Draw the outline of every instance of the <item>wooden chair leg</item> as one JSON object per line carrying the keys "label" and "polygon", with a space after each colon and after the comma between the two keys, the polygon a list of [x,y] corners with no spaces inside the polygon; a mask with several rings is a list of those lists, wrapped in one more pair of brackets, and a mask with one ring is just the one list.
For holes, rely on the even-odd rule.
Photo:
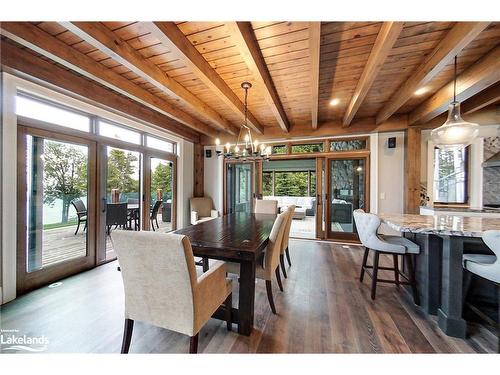
{"label": "wooden chair leg", "polygon": [[125,319],[124,328],[123,339],[122,341],[121,354],[127,354],[129,351],[133,329],[134,323],[134,321],[130,319]]}
{"label": "wooden chair leg", "polygon": [[394,273],[394,275],[397,288],[398,287],[400,286],[399,271],[398,256],[397,254],[393,254]]}
{"label": "wooden chair leg", "polygon": [[209,262],[208,258],[202,258],[202,268],[204,273],[208,271],[209,269]]}
{"label": "wooden chair leg", "polygon": [[416,284],[415,269],[414,263],[411,254],[406,254],[406,258],[408,266],[409,276],[409,281],[411,285],[413,296],[414,302],[416,305],[420,305],[419,295],[418,292]]}
{"label": "wooden chair leg", "polygon": [[285,252],[289,266],[291,266],[291,262],[290,258],[289,249],[287,245],[287,249],[286,247]]}
{"label": "wooden chair leg", "polygon": [[232,330],[232,320],[231,316],[232,310],[232,292],[226,299],[224,303],[225,311],[225,315],[227,327],[227,330],[230,331]]}
{"label": "wooden chair leg", "polygon": [[284,258],[284,254],[280,254],[280,261],[281,269],[285,278],[287,278],[287,274],[285,268]]}
{"label": "wooden chair leg", "polygon": [[274,303],[272,291],[272,287],[271,280],[266,280],[266,286],[267,294],[270,306],[273,313],[273,314],[277,314],[276,311]]}
{"label": "wooden chair leg", "polygon": [[380,255],[378,251],[374,251],[373,271],[372,283],[371,292],[371,299],[374,300],[376,296],[376,289],[378,277],[379,258],[379,254]]}
{"label": "wooden chair leg", "polygon": [[281,292],[285,291],[283,289],[283,285],[282,285],[280,273],[279,268],[279,266],[278,266],[275,271],[275,273],[280,290]]}
{"label": "wooden chair leg", "polygon": [[359,277],[360,282],[363,282],[365,272],[365,268],[367,264],[367,261],[369,253],[369,248],[365,248],[365,251],[363,257],[362,265],[360,275],[360,279]]}
{"label": "wooden chair leg", "polygon": [[190,344],[189,353],[192,354],[197,354],[198,350],[198,340],[199,334],[198,332],[195,336],[191,336],[190,339]]}

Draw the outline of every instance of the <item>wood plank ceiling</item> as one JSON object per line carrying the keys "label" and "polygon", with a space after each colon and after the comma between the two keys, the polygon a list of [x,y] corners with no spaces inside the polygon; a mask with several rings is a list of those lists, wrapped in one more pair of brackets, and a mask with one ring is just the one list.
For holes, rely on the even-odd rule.
{"label": "wood plank ceiling", "polygon": [[[321,22],[232,22],[134,22],[72,23],[38,22],[33,23],[1,23],[3,44],[6,38],[104,86],[134,99],[174,119],[184,126],[211,137],[221,134],[235,134],[242,123],[244,92],[239,85],[245,80],[253,84],[249,97],[249,120],[256,133],[286,134],[296,127],[333,127],[350,126],[349,130],[356,133],[356,120],[368,119],[381,124],[393,115],[406,114],[416,123],[430,120],[443,112],[442,108],[432,107],[437,100],[449,100],[447,86],[453,77],[453,57],[458,54],[458,75],[463,74],[463,101],[500,81],[499,73],[500,23],[408,22]],[[492,73],[483,79],[471,80],[469,76],[485,70]],[[488,104],[498,101],[498,85],[488,96]],[[64,53],[57,53],[61,46],[69,50]],[[472,70],[476,64],[484,64]]]}

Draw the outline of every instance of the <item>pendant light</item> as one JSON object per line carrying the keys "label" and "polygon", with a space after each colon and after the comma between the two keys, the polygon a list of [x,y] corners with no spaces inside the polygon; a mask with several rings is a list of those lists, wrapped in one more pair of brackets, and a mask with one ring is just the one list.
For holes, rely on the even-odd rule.
{"label": "pendant light", "polygon": [[443,149],[457,149],[465,147],[471,143],[477,137],[479,130],[479,125],[477,124],[468,122],[462,119],[460,113],[460,104],[456,99],[457,66],[457,58],[455,55],[454,68],[454,93],[453,102],[449,105],[447,121],[441,126],[431,131],[431,139],[436,146],[437,147]]}

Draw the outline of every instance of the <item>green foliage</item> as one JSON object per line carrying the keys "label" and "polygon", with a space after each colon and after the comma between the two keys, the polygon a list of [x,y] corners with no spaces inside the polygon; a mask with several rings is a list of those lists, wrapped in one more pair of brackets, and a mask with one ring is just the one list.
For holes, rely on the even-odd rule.
{"label": "green foliage", "polygon": [[156,199],[156,193],[158,189],[162,190],[164,199],[172,199],[172,168],[169,163],[159,163],[156,167],[152,173],[151,188],[151,195],[153,199]]}
{"label": "green foliage", "polygon": [[283,145],[272,146],[272,153],[275,154],[285,154],[286,152],[286,147],[287,146]]}
{"label": "green foliage", "polygon": [[126,152],[118,149],[112,149],[108,156],[107,185],[107,192],[110,193],[112,189],[119,189],[120,193],[125,193],[138,192],[139,188],[139,180],[134,179],[135,169],[134,163],[139,159],[130,152]]}
{"label": "green foliage", "polygon": [[273,195],[272,188],[272,172],[263,172],[263,176],[262,187],[263,188],[262,192],[264,196],[271,196]]}
{"label": "green foliage", "polygon": [[341,151],[358,150],[365,149],[366,147],[366,141],[364,140],[350,140],[346,141],[332,141],[330,145],[331,151]]}
{"label": "green foliage", "polygon": [[316,192],[316,176],[315,172],[311,172],[311,183],[310,192],[308,192],[308,171],[281,172],[275,171],[275,190],[273,195],[272,186],[272,172],[263,172],[263,196],[293,196],[297,197],[304,196],[314,196]]}
{"label": "green foliage", "polygon": [[296,145],[292,145],[292,153],[303,153],[318,152],[322,152],[323,150],[323,143],[320,143],[316,144],[308,144]]}

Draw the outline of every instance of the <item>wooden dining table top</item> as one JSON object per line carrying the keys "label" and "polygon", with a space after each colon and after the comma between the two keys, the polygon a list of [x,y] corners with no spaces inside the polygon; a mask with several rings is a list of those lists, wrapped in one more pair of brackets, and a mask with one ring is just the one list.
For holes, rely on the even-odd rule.
{"label": "wooden dining table top", "polygon": [[232,261],[245,260],[255,260],[267,245],[273,224],[277,215],[267,214],[243,213],[232,213],[221,217],[194,225],[176,231],[173,233],[187,235],[190,240],[195,256],[204,256],[215,259],[219,259]]}

